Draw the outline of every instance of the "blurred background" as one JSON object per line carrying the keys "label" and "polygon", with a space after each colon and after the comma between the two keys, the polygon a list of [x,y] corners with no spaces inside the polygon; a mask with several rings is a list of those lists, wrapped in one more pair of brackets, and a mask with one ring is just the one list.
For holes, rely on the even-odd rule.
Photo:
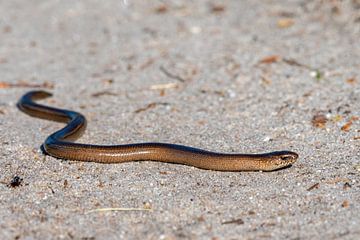
{"label": "blurred background", "polygon": [[[62,238],[69,239],[138,238],[159,239],[236,239],[240,236],[247,239],[272,238],[317,239],[320,235],[329,239],[357,239],[360,235],[359,229],[360,115],[359,97],[360,93],[360,4],[359,0],[273,1],[229,0],[221,1],[205,0],[197,1],[81,0],[77,1],[61,0],[0,0],[0,137],[1,145],[0,192],[0,234],[5,239]],[[273,173],[221,173],[174,165],[148,162],[108,165],[64,161],[44,156],[38,148],[48,135],[64,125],[28,117],[16,109],[15,104],[24,93],[32,89],[43,89],[55,94],[46,104],[81,112],[88,118],[88,129],[79,141],[96,144],[117,144],[150,141],[178,143],[220,152],[266,152],[285,149],[298,152],[301,158],[292,168]],[[151,208],[153,212],[125,212],[85,214],[89,210],[107,207]],[[20,184],[14,187],[12,183],[15,177]]]}

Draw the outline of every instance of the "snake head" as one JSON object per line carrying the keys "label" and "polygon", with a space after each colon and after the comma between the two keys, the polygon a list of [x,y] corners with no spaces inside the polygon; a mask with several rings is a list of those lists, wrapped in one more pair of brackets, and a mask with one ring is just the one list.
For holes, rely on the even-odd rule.
{"label": "snake head", "polygon": [[267,155],[268,161],[272,163],[267,165],[264,170],[265,171],[271,171],[284,168],[290,166],[294,163],[295,163],[299,156],[297,153],[289,151],[276,151],[278,152],[273,152]]}

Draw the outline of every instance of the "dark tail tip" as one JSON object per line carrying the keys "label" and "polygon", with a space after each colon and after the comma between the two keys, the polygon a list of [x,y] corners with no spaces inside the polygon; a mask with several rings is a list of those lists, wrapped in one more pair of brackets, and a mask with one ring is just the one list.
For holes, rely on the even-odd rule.
{"label": "dark tail tip", "polygon": [[28,92],[21,97],[17,104],[17,106],[20,110],[24,111],[25,106],[33,103],[33,101],[44,99],[52,96],[52,94],[48,92],[40,90],[35,90],[37,91],[32,91]]}
{"label": "dark tail tip", "polygon": [[32,100],[39,100],[47,98],[52,96],[52,93],[45,91],[41,90],[37,90],[35,91],[31,91],[25,94],[24,97],[26,97]]}

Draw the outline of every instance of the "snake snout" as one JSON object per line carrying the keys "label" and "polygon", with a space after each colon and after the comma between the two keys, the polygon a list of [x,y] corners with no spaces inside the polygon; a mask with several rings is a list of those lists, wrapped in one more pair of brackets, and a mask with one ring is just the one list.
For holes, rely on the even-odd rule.
{"label": "snake snout", "polygon": [[292,163],[294,163],[298,158],[299,157],[297,153],[293,152],[285,152],[281,154],[280,159],[285,162]]}

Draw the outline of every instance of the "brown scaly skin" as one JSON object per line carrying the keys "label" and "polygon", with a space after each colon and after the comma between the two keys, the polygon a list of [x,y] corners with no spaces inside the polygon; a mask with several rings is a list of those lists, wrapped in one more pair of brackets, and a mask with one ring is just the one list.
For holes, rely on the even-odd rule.
{"label": "brown scaly skin", "polygon": [[86,127],[86,120],[84,116],[77,112],[45,106],[35,103],[34,101],[46,98],[52,96],[52,94],[44,91],[32,91],[25,94],[19,101],[17,105],[20,110],[31,116],[44,119],[67,123],[64,128],[50,135],[44,142],[43,147],[46,153],[54,157],[58,158],[81,161],[87,161],[103,163],[120,163],[124,162],[145,160],[190,165],[198,168],[221,171],[271,171],[287,167],[296,162],[299,154],[289,151],[282,151],[259,154],[229,154],[212,152],[181,145],[162,143],[140,143],[121,145],[103,146],[99,145],[81,144],[72,142],[82,135]]}

